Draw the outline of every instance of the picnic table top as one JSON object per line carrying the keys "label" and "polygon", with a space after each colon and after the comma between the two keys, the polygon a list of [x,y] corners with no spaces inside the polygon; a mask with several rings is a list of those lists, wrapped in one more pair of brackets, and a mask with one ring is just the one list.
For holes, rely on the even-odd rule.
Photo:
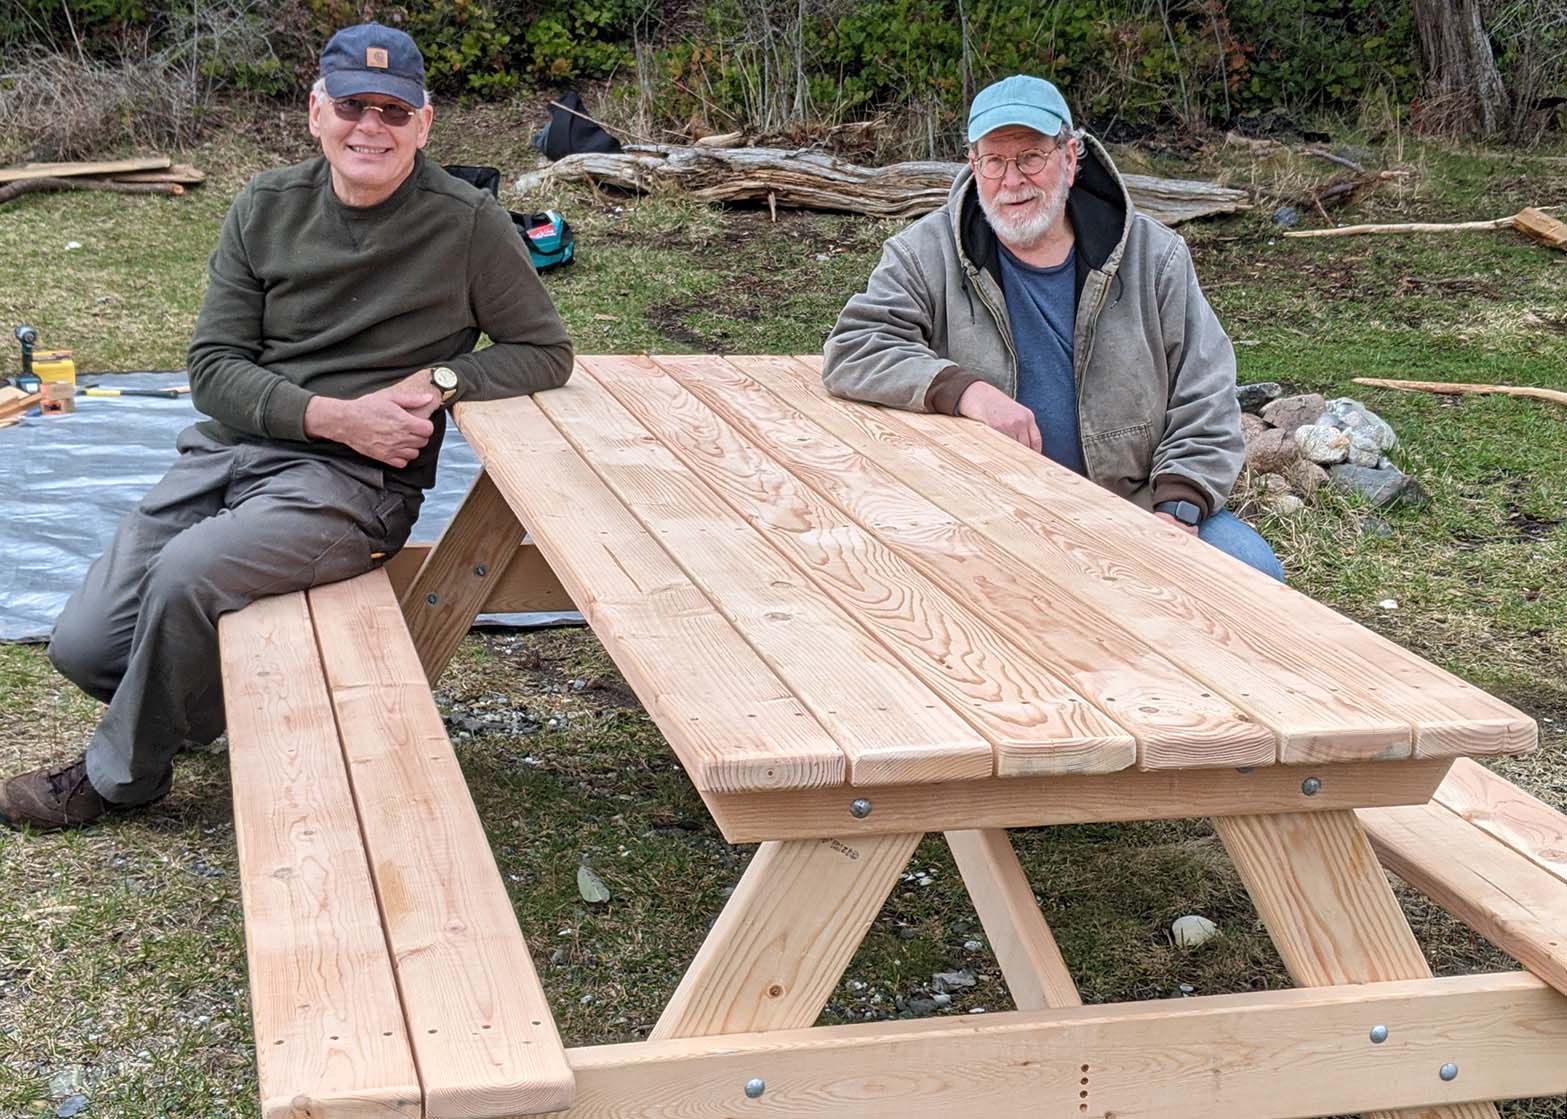
{"label": "picnic table top", "polygon": [[457,405],[457,422],[501,492],[704,794],[945,783],[1000,777],[1295,765],[1524,752],[1536,745],[1536,725],[1522,713],[1314,600],[1263,575],[978,423],[852,404],[825,394],[816,357],[582,356],[568,385],[533,397]]}

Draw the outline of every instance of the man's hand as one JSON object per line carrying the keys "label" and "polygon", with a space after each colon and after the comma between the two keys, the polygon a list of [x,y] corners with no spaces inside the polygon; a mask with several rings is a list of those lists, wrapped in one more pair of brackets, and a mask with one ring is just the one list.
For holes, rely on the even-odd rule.
{"label": "man's hand", "polygon": [[404,467],[415,458],[428,442],[435,429],[429,417],[440,404],[440,393],[431,382],[429,371],[424,368],[395,384],[355,399],[345,400],[317,395],[307,404],[304,420],[305,433],[312,438],[339,442],[370,458],[396,468]]}
{"label": "man's hand", "polygon": [[1169,513],[1161,512],[1155,512],[1154,515],[1158,518],[1167,523],[1181,529],[1187,533],[1194,536],[1199,534],[1199,526],[1186,524],[1178,520]]}
{"label": "man's hand", "polygon": [[958,402],[958,414],[979,421],[1037,452],[1042,452],[1042,438],[1033,412],[987,382],[975,381],[961,395]]}

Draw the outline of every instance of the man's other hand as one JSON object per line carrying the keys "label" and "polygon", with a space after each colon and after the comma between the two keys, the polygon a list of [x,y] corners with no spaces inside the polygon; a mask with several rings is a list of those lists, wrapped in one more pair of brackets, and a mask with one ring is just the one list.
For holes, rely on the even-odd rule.
{"label": "man's other hand", "polygon": [[1169,513],[1161,512],[1155,512],[1154,515],[1166,523],[1178,528],[1191,535],[1198,535],[1199,531],[1199,527],[1195,525],[1188,525],[1178,520]]}
{"label": "man's other hand", "polygon": [[961,395],[958,402],[958,414],[979,421],[1037,452],[1042,451],[1042,438],[1033,412],[986,381],[974,381]]}
{"label": "man's other hand", "polygon": [[344,400],[317,395],[307,405],[304,420],[305,434],[314,439],[326,439],[342,443],[367,457],[396,468],[406,467],[427,444],[435,428],[429,417],[440,404],[440,393],[431,382],[428,370],[420,370],[395,384],[352,400]]}

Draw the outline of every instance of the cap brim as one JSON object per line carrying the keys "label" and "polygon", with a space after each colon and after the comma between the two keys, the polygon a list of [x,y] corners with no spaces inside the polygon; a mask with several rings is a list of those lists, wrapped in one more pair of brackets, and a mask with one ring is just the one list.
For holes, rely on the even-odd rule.
{"label": "cap brim", "polygon": [[339,70],[324,76],[324,83],[327,94],[334,98],[348,97],[367,93],[373,93],[395,98],[416,109],[424,105],[424,88],[419,82],[381,71],[369,70]]}
{"label": "cap brim", "polygon": [[996,106],[969,120],[967,139],[972,144],[984,136],[1002,127],[1017,126],[1027,127],[1045,136],[1056,136],[1063,127],[1069,127],[1069,122],[1051,110],[1035,106],[1013,105]]}

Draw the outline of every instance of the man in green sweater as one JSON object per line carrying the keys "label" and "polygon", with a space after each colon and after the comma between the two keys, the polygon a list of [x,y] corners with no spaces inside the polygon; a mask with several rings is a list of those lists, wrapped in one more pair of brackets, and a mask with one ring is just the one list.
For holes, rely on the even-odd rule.
{"label": "man in green sweater", "polygon": [[[0,819],[14,827],[53,828],[87,825],[115,809],[154,801],[169,789],[173,757],[183,744],[209,742],[225,729],[216,631],[218,617],[256,599],[351,577],[374,567],[404,544],[435,470],[447,403],[523,394],[564,384],[574,357],[568,337],[509,217],[490,196],[447,174],[422,155],[432,121],[421,53],[405,33],[373,23],[341,30],[327,44],[309,106],[309,127],[323,154],[304,163],[258,175],[239,193],[224,222],[188,358],[193,402],[209,418],[180,434],[178,461],[126,519],[58,620],[48,651],[57,669],[108,707],[83,757],[0,782]],[[494,343],[474,352],[481,331]]]}

